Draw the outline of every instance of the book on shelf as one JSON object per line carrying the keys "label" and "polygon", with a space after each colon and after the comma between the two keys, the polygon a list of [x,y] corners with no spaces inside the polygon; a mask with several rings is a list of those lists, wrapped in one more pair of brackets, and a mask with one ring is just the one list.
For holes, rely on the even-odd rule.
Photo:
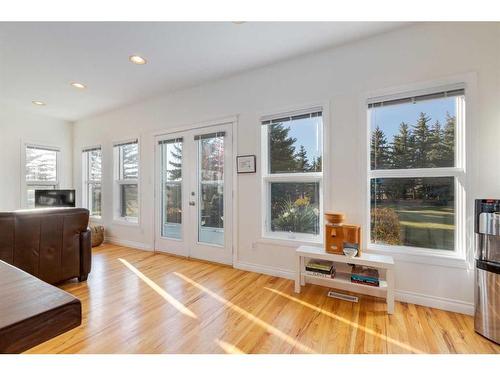
{"label": "book on shelf", "polygon": [[378,287],[380,286],[379,281],[374,282],[372,281],[360,280],[351,278],[351,282],[354,283],[359,284],[368,285],[376,287]]}
{"label": "book on shelf", "polygon": [[373,278],[367,277],[356,275],[351,275],[351,279],[354,280],[354,279],[360,281],[373,282],[377,282],[380,280],[377,278]]}
{"label": "book on shelf", "polygon": [[377,269],[373,268],[356,265],[353,265],[351,272],[351,282],[361,284],[375,286],[379,286],[379,273]]}
{"label": "book on shelf", "polygon": [[332,271],[332,273],[325,273],[312,271],[306,270],[305,274],[309,276],[319,277],[329,279],[333,279],[335,276],[335,270]]}
{"label": "book on shelf", "polygon": [[324,260],[312,259],[310,259],[307,264],[306,267],[307,268],[315,269],[328,270],[332,269],[334,266],[333,262]]}
{"label": "book on shelf", "polygon": [[310,259],[305,267],[305,273],[310,276],[320,277],[325,278],[334,278],[335,274],[335,268],[334,263],[330,261],[314,259]]}
{"label": "book on shelf", "polygon": [[362,278],[365,278],[374,279],[378,280],[379,278],[379,274],[378,270],[374,268],[356,265],[352,266],[351,274]]}
{"label": "book on shelf", "polygon": [[327,269],[329,270],[321,269],[317,269],[312,267],[306,266],[305,269],[307,271],[320,273],[327,274],[331,274],[334,269],[333,268]]}

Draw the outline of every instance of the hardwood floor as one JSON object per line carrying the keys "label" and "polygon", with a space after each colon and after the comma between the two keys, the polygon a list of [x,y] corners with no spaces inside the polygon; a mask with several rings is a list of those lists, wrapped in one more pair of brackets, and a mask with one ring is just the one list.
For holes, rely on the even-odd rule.
{"label": "hardwood floor", "polygon": [[110,245],[93,249],[92,271],[86,283],[69,282],[60,286],[82,301],[83,321],[81,326],[31,349],[26,353],[500,353],[499,346],[474,333],[472,317],[409,304],[396,302],[394,315],[385,314],[385,301],[372,297],[361,297],[359,303],[351,303],[326,297],[327,288],[310,285],[304,287],[301,294],[295,294],[290,280],[243,271],[220,265]]}

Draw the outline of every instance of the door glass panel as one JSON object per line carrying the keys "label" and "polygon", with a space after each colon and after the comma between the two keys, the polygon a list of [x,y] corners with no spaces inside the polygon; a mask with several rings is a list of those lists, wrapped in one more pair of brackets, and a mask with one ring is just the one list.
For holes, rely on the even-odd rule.
{"label": "door glass panel", "polygon": [[198,141],[198,158],[199,173],[198,178],[199,184],[198,241],[204,243],[220,245],[224,245],[224,215],[223,211],[224,205],[224,136],[214,136],[209,138],[200,137]]}
{"label": "door glass panel", "polygon": [[161,166],[161,197],[162,201],[161,220],[161,229],[162,237],[177,239],[182,239],[182,145],[182,138],[169,140],[160,142]]}

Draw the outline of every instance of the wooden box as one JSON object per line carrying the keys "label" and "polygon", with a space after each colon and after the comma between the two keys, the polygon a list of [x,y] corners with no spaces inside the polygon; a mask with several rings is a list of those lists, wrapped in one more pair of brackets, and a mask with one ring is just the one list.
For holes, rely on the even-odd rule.
{"label": "wooden box", "polygon": [[359,225],[335,224],[328,224],[325,225],[325,251],[329,253],[344,255],[344,246],[348,244],[351,247],[357,248],[358,252],[356,256],[361,256],[361,229]]}

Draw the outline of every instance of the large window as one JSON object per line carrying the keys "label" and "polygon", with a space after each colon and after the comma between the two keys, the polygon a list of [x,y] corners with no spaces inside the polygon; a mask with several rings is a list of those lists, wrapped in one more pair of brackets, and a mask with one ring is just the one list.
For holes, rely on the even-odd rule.
{"label": "large window", "polygon": [[102,182],[101,184],[102,176],[102,152],[101,147],[85,148],[82,153],[83,186],[82,195],[83,205],[90,211],[90,215],[94,217],[101,217],[102,211]]}
{"label": "large window", "polygon": [[291,239],[321,241],[322,208],[322,192],[323,169],[322,161],[323,153],[322,140],[323,124],[321,107],[310,110],[262,118],[263,159],[264,223],[264,237]]}
{"label": "large window", "polygon": [[115,177],[115,208],[115,218],[137,223],[139,215],[139,197],[138,193],[139,187],[138,181],[139,177],[139,149],[138,140],[120,143],[114,145]]}
{"label": "large window", "polygon": [[450,252],[455,250],[462,232],[463,190],[465,176],[463,143],[465,120],[464,90],[455,88],[448,90],[438,90],[417,95],[396,97],[384,100],[369,101],[368,112],[370,135],[369,147],[370,157],[369,181],[370,221],[370,241],[373,247],[381,246],[413,251],[425,250]]}
{"label": "large window", "polygon": [[35,201],[35,190],[54,189],[58,188],[59,184],[58,175],[58,159],[59,149],[49,147],[34,145],[26,145],[25,150],[25,160],[26,188],[25,195],[27,208],[33,208]]}

